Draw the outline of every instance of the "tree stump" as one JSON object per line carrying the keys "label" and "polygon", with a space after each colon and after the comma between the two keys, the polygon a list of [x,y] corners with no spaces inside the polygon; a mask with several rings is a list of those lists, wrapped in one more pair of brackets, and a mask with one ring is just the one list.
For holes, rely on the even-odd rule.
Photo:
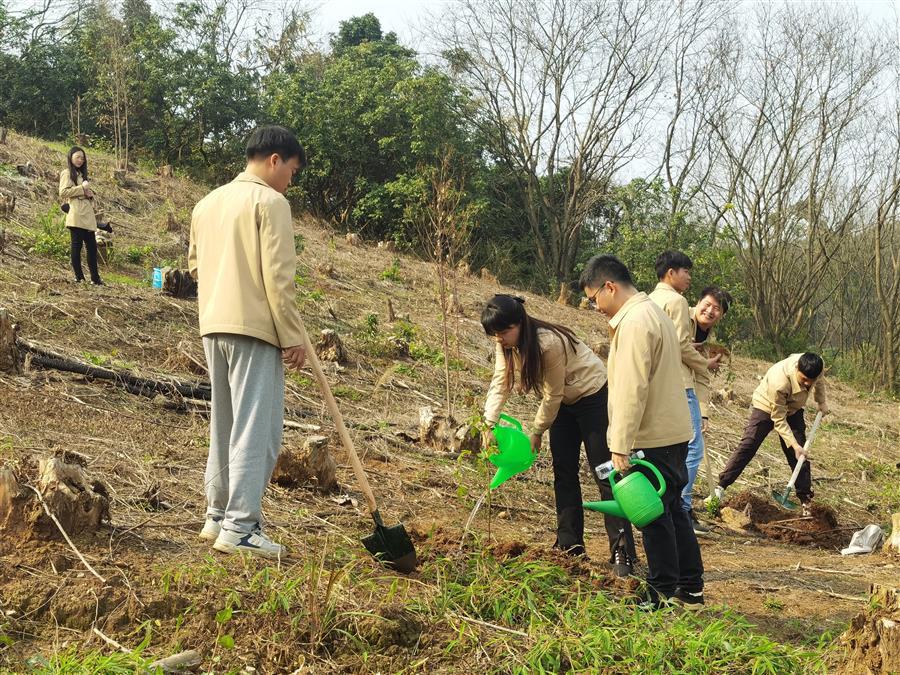
{"label": "tree stump", "polygon": [[159,175],[163,178],[172,178],[174,174],[173,171],[173,167],[170,165],[163,165],[159,167]]}
{"label": "tree stump", "polygon": [[101,231],[97,231],[96,235],[98,259],[103,265],[107,265],[111,262],[113,247],[113,243],[108,234]]}
{"label": "tree stump", "polygon": [[315,346],[316,353],[321,360],[339,363],[343,363],[347,361],[347,352],[338,334],[334,330],[326,329],[321,332],[321,336]]}
{"label": "tree stump", "polygon": [[359,246],[359,235],[355,233],[347,233],[345,236],[346,242],[352,246]]}
{"label": "tree stump", "polygon": [[396,320],[396,316],[394,308],[392,302],[391,298],[387,298],[387,319],[388,323],[394,323]]}
{"label": "tree stump", "polygon": [[197,283],[191,275],[189,270],[176,269],[167,267],[162,270],[163,278],[162,292],[167,295],[174,297],[185,299],[192,299],[197,297]]}
{"label": "tree stump", "polygon": [[896,513],[892,515],[892,529],[890,538],[887,539],[884,545],[884,551],[896,554],[900,554],[900,513]]}
{"label": "tree stump", "polygon": [[843,673],[900,673],[900,588],[871,584],[870,589],[870,599],[865,610],[852,620],[849,629],[841,636],[841,641],[848,651],[847,660],[839,670]]}
{"label": "tree stump", "polygon": [[278,458],[271,480],[277,484],[286,487],[295,487],[309,484],[314,481],[319,489],[330,492],[337,489],[336,471],[337,465],[328,448],[328,438],[324,436],[312,436],[307,438],[301,449],[293,449],[283,448]]}
{"label": "tree stump", "polygon": [[378,242],[377,248],[392,252],[396,250],[396,244],[392,241],[387,241],[383,240]]}
{"label": "tree stump", "polygon": [[459,261],[456,266],[456,271],[461,277],[466,278],[471,277],[471,271],[469,263],[465,261]]}
{"label": "tree stump", "polygon": [[439,451],[458,454],[464,452],[477,453],[481,447],[481,436],[477,429],[467,424],[459,424],[451,418],[435,413],[431,407],[426,406],[419,409],[419,439],[421,444]]}
{"label": "tree stump", "polygon": [[7,142],[8,129],[4,127],[0,127],[0,144],[6,144]]}
{"label": "tree stump", "polygon": [[560,288],[557,300],[557,303],[566,306],[571,306],[571,301],[572,293],[568,286],[565,282],[560,282]]}
{"label": "tree stump", "polygon": [[111,176],[112,179],[115,184],[120,187],[127,187],[129,184],[126,170],[122,169],[117,169],[112,171]]}
{"label": "tree stump", "polygon": [[0,308],[0,372],[3,372],[15,374],[19,372],[19,360],[18,349],[16,345],[16,335],[18,326],[13,324],[8,312],[6,309]]}
{"label": "tree stump", "polygon": [[164,225],[165,230],[169,232],[176,232],[180,231],[180,225],[178,221],[174,212],[170,210],[166,214]]}
{"label": "tree stump", "polygon": [[587,297],[582,297],[579,302],[578,307],[580,309],[585,310],[590,309],[590,302]]}
{"label": "tree stump", "polygon": [[16,196],[4,193],[0,193],[0,216],[1,216],[7,219],[11,216],[14,211],[16,203]]}
{"label": "tree stump", "polygon": [[447,306],[449,314],[457,315],[461,316],[464,315],[464,309],[462,304],[455,293],[451,293],[448,298]]}
{"label": "tree stump", "polygon": [[[35,487],[50,511],[69,536],[98,529],[101,523],[109,520],[109,500],[108,491],[102,483],[89,479],[85,471],[86,459],[76,453],[62,452],[51,458],[39,460],[38,477]],[[12,471],[7,468],[0,471],[0,540],[13,546],[24,540],[33,538],[54,540],[63,538],[56,524],[47,514],[34,492],[20,483]]]}
{"label": "tree stump", "polygon": [[89,138],[87,134],[79,133],[75,135],[75,141],[76,145],[84,147],[89,145]]}
{"label": "tree stump", "polygon": [[33,165],[29,160],[24,164],[20,164],[16,165],[16,169],[19,174],[24,177],[31,177],[37,174]]}

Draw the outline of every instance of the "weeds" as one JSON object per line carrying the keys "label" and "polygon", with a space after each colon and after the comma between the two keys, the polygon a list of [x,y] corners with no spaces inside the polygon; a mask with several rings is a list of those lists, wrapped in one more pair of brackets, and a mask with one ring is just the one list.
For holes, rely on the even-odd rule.
{"label": "weeds", "polygon": [[29,252],[57,259],[64,260],[68,258],[70,248],[69,235],[65,226],[65,220],[59,205],[54,204],[45,214],[39,217],[37,231],[30,231],[27,236],[30,240],[27,247]]}
{"label": "weeds", "polygon": [[380,276],[382,280],[387,280],[396,283],[403,282],[400,273],[400,262],[399,258],[395,258],[390,266],[381,272]]}

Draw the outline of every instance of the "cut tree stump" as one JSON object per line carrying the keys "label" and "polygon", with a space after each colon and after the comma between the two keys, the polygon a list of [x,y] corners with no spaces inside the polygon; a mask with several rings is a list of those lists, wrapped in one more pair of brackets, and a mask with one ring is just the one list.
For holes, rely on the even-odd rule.
{"label": "cut tree stump", "polygon": [[16,204],[16,196],[4,193],[0,193],[0,216],[8,219],[14,212]]}
{"label": "cut tree stump", "polygon": [[[101,482],[89,478],[85,470],[86,461],[83,456],[69,452],[60,452],[56,456],[39,460],[37,485],[33,486],[40,494],[49,510],[69,536],[98,529],[101,523],[109,521],[109,492]],[[0,541],[15,545],[25,539],[36,538],[46,540],[62,539],[59,528],[47,514],[42,504],[33,492],[20,483],[11,469],[0,469]]]}
{"label": "cut tree stump", "polygon": [[840,667],[840,672],[845,673],[871,674],[880,673],[900,673],[900,588],[874,584],[870,585],[870,599],[865,609],[853,619],[847,631],[842,635],[841,640],[848,652],[847,661]]}
{"label": "cut tree stump", "polygon": [[391,298],[387,298],[387,319],[388,323],[394,323],[396,320],[396,316],[395,312]]}
{"label": "cut tree stump", "polygon": [[0,372],[3,372],[15,374],[19,372],[20,367],[19,354],[16,341],[17,325],[13,323],[9,315],[8,310],[0,308]]}
{"label": "cut tree stump", "polygon": [[346,242],[352,246],[358,246],[360,241],[358,234],[354,233],[347,233],[345,236]]}
{"label": "cut tree stump", "polygon": [[163,278],[162,292],[167,295],[174,297],[185,299],[192,299],[197,298],[197,283],[191,275],[188,269],[163,268],[162,272]]}
{"label": "cut tree stump", "polygon": [[886,541],[884,545],[884,551],[896,554],[900,554],[900,513],[896,513],[892,515],[892,527],[891,536]]}
{"label": "cut tree stump", "polygon": [[172,178],[174,174],[172,165],[163,165],[159,167],[158,174],[163,178]]}
{"label": "cut tree stump", "polygon": [[178,221],[174,212],[170,210],[166,214],[165,220],[163,224],[166,231],[171,232],[176,232],[180,231],[180,225]]}
{"label": "cut tree stump", "polygon": [[202,663],[202,656],[195,650],[189,650],[152,662],[148,668],[150,673],[157,672],[157,668],[164,673],[179,673],[188,672],[193,670]]}
{"label": "cut tree stump", "polygon": [[338,334],[334,330],[326,329],[321,331],[321,335],[315,346],[316,353],[321,360],[343,363],[347,361],[347,352]]}
{"label": "cut tree stump", "polygon": [[0,127],[0,144],[7,144],[8,129],[4,127]]}
{"label": "cut tree stump", "polygon": [[448,299],[447,303],[448,313],[453,315],[464,316],[464,308],[462,304],[455,293],[450,293]]}
{"label": "cut tree stump", "polygon": [[328,447],[328,438],[324,436],[310,436],[305,441],[301,449],[283,448],[279,456],[270,481],[285,487],[293,487],[307,485],[314,481],[319,489],[330,492],[337,490],[338,486],[336,475],[337,464]]}
{"label": "cut tree stump", "polygon": [[477,453],[481,448],[481,436],[475,428],[465,424],[458,424],[454,419],[449,419],[444,415],[436,414],[431,407],[425,406],[419,409],[419,440],[421,444],[439,451],[458,454],[467,451]]}
{"label": "cut tree stump", "polygon": [[571,291],[569,287],[565,282],[561,282],[560,287],[559,294],[557,299],[557,303],[566,306],[571,306],[572,302],[572,295]]}
{"label": "cut tree stump", "polygon": [[111,176],[112,179],[115,184],[120,187],[128,187],[129,183],[126,170],[122,169],[117,169],[112,171]]}
{"label": "cut tree stump", "polygon": [[480,278],[485,281],[495,284],[499,284],[497,277],[490,272],[487,268],[481,268],[480,273]]}

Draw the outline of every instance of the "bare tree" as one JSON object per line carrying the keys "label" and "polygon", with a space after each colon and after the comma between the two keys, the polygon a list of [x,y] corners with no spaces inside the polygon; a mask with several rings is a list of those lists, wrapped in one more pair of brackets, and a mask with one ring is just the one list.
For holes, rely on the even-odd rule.
{"label": "bare tree", "polygon": [[479,110],[473,121],[484,135],[498,164],[505,168],[518,184],[517,198],[526,213],[540,263],[549,282],[567,279],[575,264],[584,223],[604,193],[613,176],[636,153],[643,130],[652,117],[652,103],[662,84],[661,63],[673,39],[674,4],[652,0],[457,0],[447,12],[450,22],[439,39],[453,74],[480,100]]}
{"label": "bare tree", "polygon": [[831,8],[785,5],[781,7],[764,6],[758,11],[755,29],[745,35],[746,49],[728,69],[734,96],[729,112],[712,121],[718,142],[715,173],[705,191],[713,222],[720,222],[736,250],[760,335],[783,353],[787,338],[805,330],[815,309],[813,300],[828,279],[830,265],[841,243],[861,217],[875,165],[875,152],[866,142],[863,132],[879,90],[877,84],[888,54],[884,43],[871,34],[856,14]]}

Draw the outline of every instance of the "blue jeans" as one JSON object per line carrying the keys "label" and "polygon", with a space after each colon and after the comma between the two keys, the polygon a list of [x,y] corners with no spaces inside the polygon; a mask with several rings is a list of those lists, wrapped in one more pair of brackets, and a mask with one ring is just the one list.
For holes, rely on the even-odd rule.
{"label": "blue jeans", "polygon": [[702,418],[698,399],[693,388],[687,388],[686,392],[694,435],[688,444],[688,451],[686,462],[688,481],[682,492],[682,508],[686,511],[692,510],[692,490],[704,453],[704,441],[702,433]]}

